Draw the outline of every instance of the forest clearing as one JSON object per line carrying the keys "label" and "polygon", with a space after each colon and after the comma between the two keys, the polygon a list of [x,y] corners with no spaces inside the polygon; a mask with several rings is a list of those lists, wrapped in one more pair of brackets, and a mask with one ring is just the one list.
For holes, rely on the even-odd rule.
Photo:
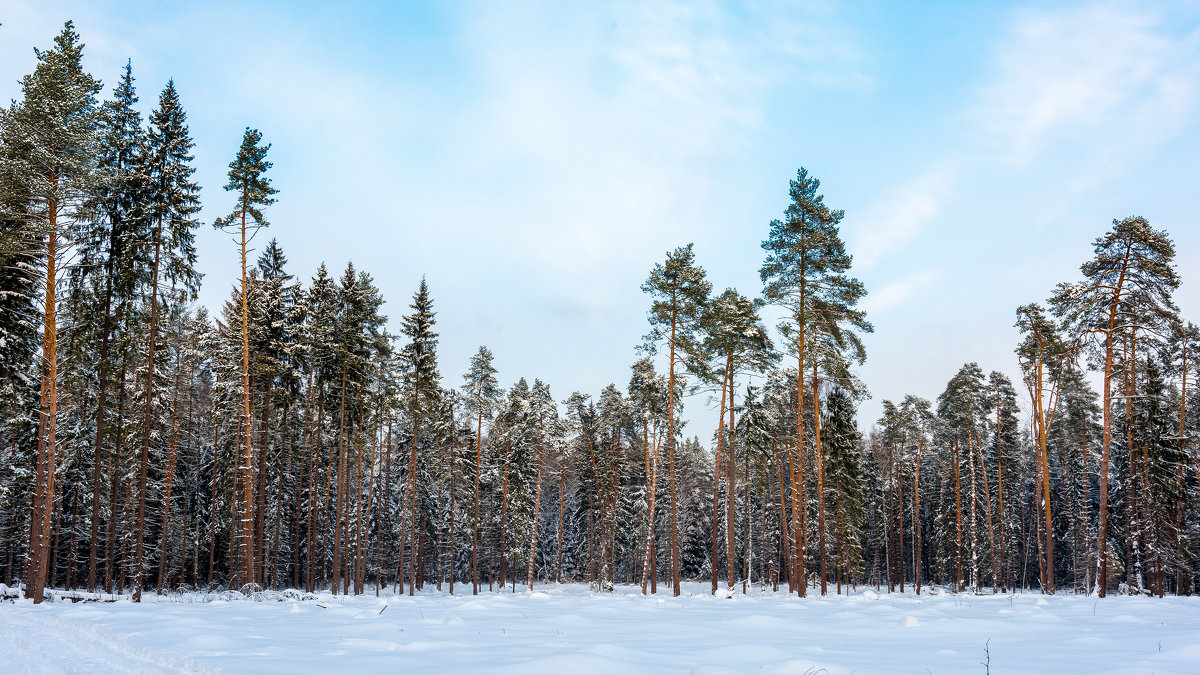
{"label": "forest clearing", "polygon": [[331,671],[480,672],[539,674],[618,672],[627,674],[692,673],[699,675],[766,673],[783,675],[871,673],[1190,673],[1200,662],[1200,597],[1114,597],[1103,600],[1079,595],[985,595],[892,593],[862,587],[850,594],[797,601],[784,594],[751,592],[747,596],[713,597],[705,584],[685,583],[681,597],[643,597],[636,586],[618,586],[612,594],[591,592],[584,584],[549,585],[531,593],[523,590],[452,596],[429,589],[416,595],[344,596],[318,594],[306,600],[255,601],[195,593],[143,597],[143,602],[45,603],[0,607],[0,639],[6,647],[6,672],[327,672]]}

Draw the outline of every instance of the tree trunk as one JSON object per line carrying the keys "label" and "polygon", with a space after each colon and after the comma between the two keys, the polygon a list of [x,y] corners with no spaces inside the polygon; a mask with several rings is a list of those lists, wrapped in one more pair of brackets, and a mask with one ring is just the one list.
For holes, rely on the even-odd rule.
{"label": "tree trunk", "polygon": [[556,576],[556,582],[562,584],[563,539],[564,508],[565,486],[565,466],[560,466],[559,477],[559,507],[557,529],[557,553]]}
{"label": "tree trunk", "polygon": [[676,289],[672,286],[672,310],[669,367],[668,388],[668,455],[670,510],[670,531],[671,575],[674,597],[681,595],[680,575],[680,565],[678,547],[678,531],[675,456],[675,410],[674,406],[675,380],[675,346],[677,315]]}
{"label": "tree trunk", "polygon": [[418,532],[416,494],[416,478],[420,415],[418,411],[419,405],[419,395],[414,386],[413,417],[413,436],[411,441],[408,488],[409,494],[410,520],[410,577],[409,596],[414,595],[417,584]]}
{"label": "tree trunk", "polygon": [[1006,591],[1007,579],[1009,567],[1007,548],[1007,537],[1004,513],[1003,473],[1002,468],[1003,460],[999,437],[1000,421],[1000,393],[997,389],[996,402],[996,444],[997,478],[998,487],[997,492],[1000,550],[1000,557],[1003,565],[999,581],[1002,593]]}
{"label": "tree trunk", "polygon": [[[472,535],[471,568],[473,595],[477,595],[480,589],[478,561],[478,551],[480,544],[479,528],[480,524],[480,497],[482,454],[482,422],[483,412],[481,407],[477,417],[477,433],[475,475],[474,508],[474,515]],[[479,396],[482,398],[482,391]]]}
{"label": "tree trunk", "polygon": [[721,395],[718,420],[717,441],[714,457],[711,536],[711,594],[716,594],[719,582],[719,543],[720,511],[719,502],[720,486],[723,469],[722,460],[722,452],[725,435],[725,413],[728,389],[728,383],[731,372],[727,358],[727,362],[723,377],[721,387]]}
{"label": "tree trunk", "polygon": [[918,446],[918,451],[915,463],[915,471],[913,489],[913,514],[912,518],[913,526],[914,563],[913,564],[914,582],[917,595],[920,595],[922,586],[922,542],[921,538],[922,530],[920,511],[920,484],[919,479],[924,440],[925,440],[924,419],[922,419],[922,426]]}
{"label": "tree trunk", "polygon": [[105,283],[97,391],[96,428],[93,454],[94,458],[91,509],[89,557],[87,591],[95,591],[97,580],[97,565],[102,475],[103,451],[106,399],[110,360],[110,339],[112,328],[113,264],[110,244],[110,253],[105,260]]}
{"label": "tree trunk", "polygon": [[41,406],[42,417],[39,426],[33,504],[31,516],[30,564],[26,594],[36,605],[42,602],[47,579],[49,560],[49,542],[54,505],[57,396],[56,309],[55,286],[57,254],[57,203],[52,198],[48,205],[50,232],[48,236],[42,361]]}
{"label": "tree trunk", "polygon": [[542,475],[544,448],[539,445],[538,454],[538,462],[536,479],[535,498],[534,507],[532,517],[530,547],[528,574],[528,587],[531,592],[533,589],[536,564],[536,552],[538,525],[540,510]]}
{"label": "tree trunk", "polygon": [[180,383],[184,366],[180,364],[177,370],[172,408],[171,435],[168,441],[167,458],[167,464],[164,478],[162,526],[160,540],[159,573],[157,592],[161,595],[165,586],[167,571],[168,550],[167,546],[170,518],[170,507],[177,456],[179,428],[181,423],[181,416],[187,411],[181,411],[182,403],[180,399]]}
{"label": "tree trunk", "polygon": [[143,419],[143,436],[138,478],[138,489],[139,493],[136,520],[133,602],[140,602],[143,582],[145,513],[147,495],[147,479],[150,444],[153,426],[153,402],[158,310],[158,289],[161,243],[161,232],[162,224],[160,219],[156,226],[154,238],[155,240],[151,282],[150,319],[147,352],[147,366],[145,380],[145,399]]}
{"label": "tree trunk", "polygon": [[506,550],[507,506],[507,478],[508,460],[511,453],[511,442],[507,446],[504,467],[502,473],[502,483],[501,506],[499,538],[499,561],[498,580],[501,591],[505,585],[506,575]]}
{"label": "tree trunk", "polygon": [[1107,329],[1105,333],[1105,358],[1102,399],[1103,430],[1100,475],[1100,508],[1097,541],[1098,559],[1098,596],[1102,598],[1106,596],[1108,576],[1107,561],[1108,482],[1111,440],[1111,385],[1114,347],[1113,338],[1116,327],[1116,315],[1129,260],[1130,248],[1127,247],[1120,274],[1112,295]]}
{"label": "tree trunk", "polygon": [[[827,594],[826,546],[825,521],[825,493],[823,481],[823,464],[821,434],[820,405],[817,371],[817,366],[814,361],[812,372],[812,382],[814,413],[814,428],[815,454],[817,470],[818,524],[818,543],[819,565],[821,581],[820,585],[822,597]],[[900,531],[901,543],[901,554],[903,549],[903,520],[901,507]],[[903,573],[901,569],[901,592],[903,592]]]}
{"label": "tree trunk", "polygon": [[250,376],[248,330],[248,294],[246,218],[247,214],[248,186],[243,184],[241,212],[240,244],[242,280],[242,344],[243,348],[242,375],[243,430],[242,439],[242,498],[241,529],[243,558],[242,563],[242,584],[252,584],[256,577],[255,572],[254,511],[251,410],[250,395]]}
{"label": "tree trunk", "polygon": [[449,482],[448,486],[450,502],[449,519],[449,558],[448,571],[449,591],[450,595],[454,595],[455,567],[455,533],[454,529],[455,519],[455,498],[456,484],[454,474],[455,463],[454,458],[455,448],[451,440],[452,446],[450,452]]}
{"label": "tree trunk", "polygon": [[728,451],[726,461],[727,470],[726,493],[727,585],[730,592],[734,591],[737,573],[735,528],[736,524],[736,458],[734,396],[735,392],[733,367],[731,350],[727,363],[729,394],[729,403],[727,408],[729,417],[728,425],[729,441],[727,447]]}
{"label": "tree trunk", "polygon": [[118,502],[120,493],[119,484],[122,453],[123,449],[125,406],[127,363],[123,360],[120,377],[120,386],[118,390],[117,422],[114,441],[114,451],[111,459],[109,475],[110,515],[106,528],[105,577],[105,591],[112,593],[114,577],[118,574],[116,567],[117,545],[116,539],[119,516]]}
{"label": "tree trunk", "polygon": [[955,489],[956,552],[955,564],[956,574],[956,592],[964,591],[962,560],[962,495],[960,475],[960,457],[957,438],[952,442],[952,452],[953,474]]}
{"label": "tree trunk", "polygon": [[335,513],[333,527],[333,544],[332,579],[331,590],[333,594],[337,595],[342,573],[342,563],[343,535],[342,523],[346,501],[346,493],[349,487],[345,476],[346,466],[344,445],[345,429],[345,399],[347,376],[347,365],[343,362],[340,394],[339,433],[336,462],[337,486],[335,497]]}

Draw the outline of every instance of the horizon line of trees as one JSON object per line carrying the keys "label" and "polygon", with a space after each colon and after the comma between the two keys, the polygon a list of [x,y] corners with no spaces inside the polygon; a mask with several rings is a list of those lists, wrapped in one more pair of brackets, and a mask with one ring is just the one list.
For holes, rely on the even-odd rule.
{"label": "horizon line of trees", "polygon": [[[867,359],[861,336],[874,330],[859,304],[866,294],[838,231],[845,213],[825,205],[818,180],[802,168],[790,182],[787,207],[766,231],[761,298],[714,288],[690,244],[669,252],[647,275],[649,329],[624,385],[556,399],[545,382],[520,378],[503,390],[489,348],[480,346],[456,387],[442,382],[432,292],[423,278],[393,335],[372,275],[349,264],[339,275],[322,264],[304,284],[291,273],[278,240],[268,241],[255,262],[247,257],[276,196],[262,133],[247,127],[224,186],[233,208],[212,224],[235,235],[242,276],[215,317],[195,302],[200,282],[194,241],[200,202],[182,97],[170,80],[144,120],[129,63],[103,103],[100,82],[83,70],[80,38],[69,21],[22,83],[23,99],[0,111],[0,574],[39,603],[48,587],[132,594],[194,587],[331,589],[335,594],[471,587],[471,592],[581,580],[602,591],[622,582],[680,595],[682,580],[709,579],[713,593],[784,588],[801,596],[869,584],[901,591],[937,585],[955,591],[1192,594],[1200,587],[1200,399],[1195,386],[1200,329],[1182,320],[1170,296],[1179,284],[1171,239],[1139,216],[1115,220],[1081,268],[1081,280],[1057,286],[1046,303],[1018,307],[1020,382],[966,363],[933,401],[910,394],[890,402],[867,434],[859,432],[855,408],[869,393],[854,371]],[[681,433],[683,400],[699,391],[719,401],[717,426],[706,439]],[[771,331],[760,315],[768,304],[784,317]],[[1017,400],[1025,397],[1032,412],[1023,421]]]}

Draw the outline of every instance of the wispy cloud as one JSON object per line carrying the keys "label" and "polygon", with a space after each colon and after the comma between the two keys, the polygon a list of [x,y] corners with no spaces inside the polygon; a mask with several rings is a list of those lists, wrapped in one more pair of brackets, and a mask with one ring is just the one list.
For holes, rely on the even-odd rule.
{"label": "wispy cloud", "polygon": [[1162,141],[1190,122],[1196,99],[1197,58],[1200,36],[1196,31],[1177,36],[1170,20],[1158,11],[1137,6],[1106,2],[1062,10],[1022,11],[998,41],[991,83],[983,87],[967,114],[978,122],[985,151],[997,158],[1022,164],[1033,156],[1056,134],[1093,136],[1100,133],[1123,148]]}
{"label": "wispy cloud", "polygon": [[[852,247],[858,265],[867,269],[900,252],[928,228],[941,226],[939,219],[958,188],[971,185],[979,177],[999,167],[1023,167],[1051,153],[1069,163],[1062,192],[1067,198],[1083,194],[1120,175],[1128,155],[1161,146],[1193,125],[1200,94],[1200,29],[1181,31],[1161,12],[1130,5],[1103,2],[1063,9],[1018,10],[993,44],[981,83],[973,89],[954,116],[961,139],[948,153],[927,163],[932,167],[923,176],[887,190],[854,218],[858,224]],[[1055,219],[1063,205],[1045,204],[1034,220]]]}
{"label": "wispy cloud", "polygon": [[870,294],[862,303],[862,308],[869,314],[881,313],[902,306],[915,298],[919,298],[921,294],[930,289],[940,276],[938,271],[930,269],[924,269],[916,272],[898,280],[887,283]]}
{"label": "wispy cloud", "polygon": [[902,186],[892,189],[870,204],[854,220],[855,226],[852,232],[851,248],[856,266],[861,269],[870,269],[890,253],[899,249],[920,235],[940,213],[947,198],[952,190],[956,169],[952,164],[946,164]]}
{"label": "wispy cloud", "polygon": [[[645,273],[647,250],[658,252],[690,240],[719,239],[728,225],[708,206],[732,167],[743,161],[763,132],[764,114],[775,86],[800,82],[815,89],[868,86],[861,49],[833,9],[799,9],[786,5],[744,6],[721,3],[616,3],[561,6],[551,3],[479,4],[462,15],[461,37],[467,66],[477,74],[478,90],[448,117],[440,147],[481,184],[476,199],[459,203],[453,215],[473,241],[488,241],[490,253],[543,272],[581,297],[614,293]],[[444,218],[444,203],[428,202],[429,211],[414,203],[419,218]],[[611,298],[593,297],[588,306],[609,307]]]}

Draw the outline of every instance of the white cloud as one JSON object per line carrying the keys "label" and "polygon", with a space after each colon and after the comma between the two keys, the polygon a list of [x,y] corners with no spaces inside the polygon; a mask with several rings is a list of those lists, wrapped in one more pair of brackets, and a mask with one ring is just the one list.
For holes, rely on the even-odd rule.
{"label": "white cloud", "polygon": [[986,150],[995,157],[1019,163],[1026,162],[1057,134],[1081,133],[1115,140],[1118,147],[1134,147],[1164,140],[1189,122],[1196,96],[1198,32],[1174,37],[1170,22],[1159,14],[1107,2],[1059,11],[1022,11],[998,43],[992,83],[982,88],[968,114],[978,123]]}
{"label": "white cloud", "polygon": [[850,222],[851,249],[856,267],[860,269],[870,268],[920,235],[939,215],[951,191],[955,172],[951,165],[947,164],[902,186],[892,189],[867,206]]}
{"label": "white cloud", "polygon": [[[520,233],[506,243],[542,265],[579,274],[596,262],[607,273],[627,259],[645,263],[628,242],[650,235],[664,239],[644,242],[654,249],[677,244],[685,223],[689,239],[718,226],[702,206],[720,172],[744,149],[748,136],[757,132],[770,86],[801,74],[810,82],[830,71],[829,82],[856,81],[836,74],[857,70],[852,38],[834,27],[838,19],[828,14],[809,15],[781,7],[748,10],[750,17],[716,3],[599,4],[562,9],[552,4],[480,5],[471,10],[463,37],[480,75],[480,97],[459,113],[455,128],[471,130],[453,145],[478,173],[518,168],[531,177],[500,196],[496,207],[522,214]],[[815,34],[825,35],[820,45],[840,39],[842,47],[817,53],[803,41]]]}
{"label": "white cloud", "polygon": [[1077,198],[1122,175],[1130,156],[1158,147],[1181,134],[1193,122],[1200,92],[1200,28],[1180,33],[1173,22],[1159,14],[1119,4],[1104,2],[1058,10],[1018,10],[997,39],[984,83],[975,89],[958,113],[963,139],[953,150],[929,164],[934,167],[919,178],[886,191],[848,225],[856,265],[866,270],[902,249],[929,227],[935,227],[956,187],[969,186],[976,177],[998,165],[1027,166],[1034,158],[1045,159],[1052,149],[1063,171],[1059,202],[1042,204],[1038,213],[1026,216],[1039,222],[1056,222]]}
{"label": "white cloud", "polygon": [[913,299],[931,287],[940,275],[936,270],[926,269],[914,273],[902,279],[888,283],[881,288],[869,294],[861,304],[861,308],[866,311],[869,315],[887,311],[901,306]]}

